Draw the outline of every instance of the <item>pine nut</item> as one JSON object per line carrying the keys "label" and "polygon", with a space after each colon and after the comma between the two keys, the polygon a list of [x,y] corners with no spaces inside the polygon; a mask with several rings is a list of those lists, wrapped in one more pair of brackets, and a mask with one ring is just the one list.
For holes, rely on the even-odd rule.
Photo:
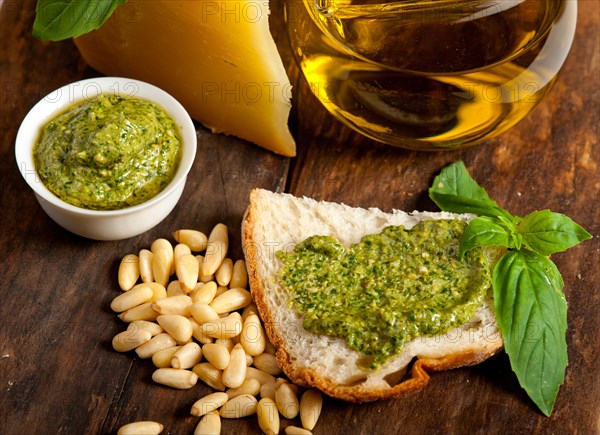
{"label": "pine nut", "polygon": [[147,342],[136,348],[136,353],[139,357],[143,359],[150,358],[157,352],[161,350],[175,346],[177,344],[173,337],[166,333],[160,333]]}
{"label": "pine nut", "polygon": [[204,283],[211,282],[209,281],[214,281],[214,274],[207,275],[203,275],[202,266],[204,262],[204,256],[202,255],[197,255],[195,256],[198,261],[199,265],[199,270],[198,281]]}
{"label": "pine nut", "polygon": [[119,285],[122,290],[127,291],[131,289],[136,283],[140,275],[139,262],[139,257],[134,254],[129,254],[124,256],[120,263],[118,273],[118,281]]}
{"label": "pine nut", "polygon": [[305,429],[312,430],[315,426],[321,413],[323,401],[322,394],[317,389],[310,389],[305,391],[300,400],[300,416],[302,425]]}
{"label": "pine nut", "polygon": [[187,295],[179,295],[175,296],[168,297],[152,303],[152,308],[159,314],[176,314],[187,317],[190,315],[190,308],[192,304],[192,299]]}
{"label": "pine nut", "polygon": [[195,302],[190,307],[190,313],[193,318],[201,325],[208,322],[213,322],[218,320],[219,316],[212,307],[204,303],[200,302]]}
{"label": "pine nut", "polygon": [[189,389],[196,385],[198,377],[193,371],[171,368],[159,368],[153,372],[152,379],[157,383],[179,389]]}
{"label": "pine nut", "polygon": [[239,344],[235,345],[230,354],[230,361],[227,367],[223,371],[222,379],[224,384],[228,387],[233,388],[239,387],[245,379],[246,371],[247,367],[246,362],[246,356],[243,347]]}
{"label": "pine nut", "polygon": [[174,231],[173,235],[174,239],[179,243],[187,245],[192,251],[196,252],[200,252],[205,250],[207,246],[207,238],[205,234],[197,230],[185,229]]}
{"label": "pine nut", "polygon": [[275,398],[275,391],[276,383],[275,381],[273,382],[269,382],[262,385],[261,384],[260,390],[260,394],[262,398],[267,398],[267,397],[273,400],[274,402]]}
{"label": "pine nut", "polygon": [[168,253],[169,260],[168,262],[171,268],[170,271],[171,276],[174,272],[174,260],[173,262],[174,257],[173,246],[168,240],[163,238],[159,238],[154,241],[151,245],[150,251],[154,254],[160,250],[164,250]]}
{"label": "pine nut", "polygon": [[147,302],[152,298],[153,294],[152,289],[147,286],[140,285],[132,288],[130,290],[115,297],[111,303],[111,309],[116,312],[123,312]]}
{"label": "pine nut", "polygon": [[214,392],[216,393],[209,394],[196,401],[192,406],[191,411],[191,415],[198,416],[202,416],[219,408],[225,404],[229,399],[228,395],[223,392]]}
{"label": "pine nut", "polygon": [[266,341],[264,353],[269,353],[275,355],[276,353],[276,349],[274,345],[268,340],[268,337],[266,337]]}
{"label": "pine nut", "polygon": [[192,333],[193,338],[197,340],[200,344],[206,344],[211,343],[213,342],[213,338],[209,337],[203,333],[201,325],[192,317],[189,317],[188,319],[192,325],[193,332]]}
{"label": "pine nut", "polygon": [[260,384],[257,380],[253,379],[245,379],[239,387],[235,388],[229,388],[226,392],[230,400],[231,399],[242,394],[250,394],[254,396],[258,395],[260,391]]}
{"label": "pine nut", "polygon": [[206,283],[197,283],[194,290],[190,294],[194,303],[197,302],[201,302],[206,304],[210,304],[214,298],[216,294],[217,290],[217,286],[214,281],[210,281]]}
{"label": "pine nut", "polygon": [[171,367],[171,359],[174,354],[181,346],[174,346],[158,351],[152,355],[152,361],[154,365],[158,368],[166,368]]}
{"label": "pine nut", "polygon": [[202,362],[193,367],[193,372],[206,384],[212,388],[216,390],[222,391],[226,389],[226,387],[222,381],[222,371],[215,368],[211,363],[206,362],[202,363]]}
{"label": "pine nut", "polygon": [[232,273],[232,277],[229,286],[233,288],[248,288],[248,276],[245,261],[243,260],[239,260],[234,263]]}
{"label": "pine nut", "polygon": [[202,275],[206,276],[214,274],[221,264],[224,258],[226,257],[228,248],[228,229],[224,224],[220,223],[214,227],[209,236],[206,250],[202,266]]}
{"label": "pine nut", "polygon": [[242,329],[241,314],[234,312],[224,318],[220,318],[217,320],[204,323],[202,327],[203,332],[207,335],[214,338],[231,338],[240,334]]}
{"label": "pine nut", "polygon": [[218,338],[213,341],[217,344],[223,345],[223,346],[227,348],[228,352],[232,352],[231,351],[236,343],[234,343],[232,338]]}
{"label": "pine nut", "polygon": [[215,294],[215,298],[219,296],[225,292],[229,290],[230,289],[226,286],[218,286]]}
{"label": "pine nut", "polygon": [[195,256],[188,254],[184,254],[179,257],[179,259],[176,265],[176,274],[179,280],[182,289],[188,293],[194,289],[198,280],[199,267],[199,263]]}
{"label": "pine nut", "polygon": [[257,356],[264,352],[266,344],[266,339],[264,331],[259,318],[256,314],[250,314],[243,323],[242,331],[240,337],[240,342],[248,355]]}
{"label": "pine nut", "polygon": [[254,314],[258,316],[259,315],[258,310],[256,304],[253,302],[242,310],[242,319],[245,321],[249,315]]}
{"label": "pine nut", "polygon": [[191,368],[200,362],[202,358],[202,353],[201,348],[196,342],[191,342],[184,345],[176,351],[171,360],[171,365],[173,368],[186,369]]}
{"label": "pine nut", "polygon": [[161,327],[179,343],[186,343],[192,338],[193,330],[191,323],[187,318],[176,314],[168,314],[166,315],[160,315],[157,317],[157,321]]}
{"label": "pine nut", "polygon": [[154,281],[166,287],[169,281],[171,265],[172,261],[172,253],[164,249],[161,249],[157,251],[153,251],[152,262],[152,272],[154,277]]}
{"label": "pine nut", "polygon": [[167,297],[170,297],[183,295],[187,295],[187,293],[182,287],[179,281],[177,280],[173,280],[168,284],[167,289]]}
{"label": "pine nut", "polygon": [[152,269],[152,260],[153,254],[150,250],[146,249],[141,249],[139,253],[139,264],[140,274],[142,282],[146,283],[150,283],[154,281],[154,277]]}
{"label": "pine nut", "polygon": [[219,314],[229,312],[243,308],[249,305],[252,301],[251,293],[246,290],[241,288],[234,288],[224,292],[218,296],[217,295],[209,305]]}
{"label": "pine nut", "polygon": [[156,320],[158,314],[151,307],[152,303],[148,302],[130,309],[122,313],[118,316],[121,320],[127,323],[130,323],[137,320],[144,320],[151,321]]}
{"label": "pine nut", "polygon": [[142,283],[137,285],[142,286],[147,286],[151,288],[153,292],[153,297],[152,295],[151,301],[154,302],[163,299],[167,297],[167,292],[165,287],[159,283],[153,282],[151,283]]}
{"label": "pine nut", "polygon": [[173,249],[173,254],[175,266],[175,270],[177,270],[177,265],[180,258],[183,254],[190,254],[191,256],[191,249],[186,244],[178,243]]}
{"label": "pine nut", "polygon": [[293,393],[298,397],[299,397],[300,391],[300,387],[297,385],[288,381],[287,379],[281,378],[277,378],[276,385],[276,386],[284,382],[288,384]]}
{"label": "pine nut", "polygon": [[144,320],[137,320],[132,322],[131,322],[127,328],[127,330],[132,330],[139,329],[146,330],[150,332],[153,337],[163,332],[162,327],[156,323]]}
{"label": "pine nut", "polygon": [[245,358],[246,366],[248,367],[252,365],[253,363],[253,357],[251,355],[245,354]]}
{"label": "pine nut", "polygon": [[224,345],[215,343],[209,343],[202,346],[202,351],[205,359],[212,364],[216,368],[221,370],[225,369],[228,365],[230,360],[230,353]]}
{"label": "pine nut", "polygon": [[232,276],[233,266],[233,261],[229,258],[225,258],[215,273],[215,277],[218,284],[222,286],[228,286],[230,282]]}
{"label": "pine nut", "polygon": [[276,385],[275,392],[275,402],[279,411],[283,417],[290,419],[294,418],[298,415],[299,411],[299,404],[298,399],[296,395],[290,386],[288,382],[284,382]]}
{"label": "pine nut", "polygon": [[149,421],[139,421],[126,424],[120,427],[118,431],[117,430],[117,435],[157,435],[161,433],[164,427],[163,425],[157,422]]}
{"label": "pine nut", "polygon": [[285,429],[285,434],[288,435],[312,435],[312,432],[303,428],[301,428],[294,426],[287,426]]}
{"label": "pine nut", "polygon": [[267,353],[263,353],[254,357],[253,364],[256,368],[265,372],[271,375],[276,376],[281,375],[282,371],[278,364],[275,356],[271,354]]}
{"label": "pine nut", "polygon": [[136,348],[137,347],[150,340],[152,336],[150,332],[145,330],[141,330],[136,330],[131,331],[127,330],[115,335],[112,341],[112,345],[115,350],[119,352],[126,352]]}
{"label": "pine nut", "polygon": [[204,276],[199,276],[198,280],[200,281],[198,282],[206,283],[214,281],[214,274],[210,274],[212,275]]}
{"label": "pine nut", "polygon": [[220,410],[220,416],[224,418],[242,418],[256,413],[257,403],[258,403],[257,398],[249,394],[244,394],[235,397],[224,404]]}
{"label": "pine nut", "polygon": [[204,415],[197,425],[193,435],[219,435],[221,431],[221,419],[219,413],[215,410]]}
{"label": "pine nut", "polygon": [[262,385],[266,384],[271,383],[275,384],[276,380],[275,377],[261,370],[257,369],[253,367],[247,367],[246,372],[246,379],[255,379]]}
{"label": "pine nut", "polygon": [[275,402],[269,398],[261,398],[257,405],[256,413],[257,412],[259,426],[266,435],[277,435],[279,432],[280,423],[279,414]]}

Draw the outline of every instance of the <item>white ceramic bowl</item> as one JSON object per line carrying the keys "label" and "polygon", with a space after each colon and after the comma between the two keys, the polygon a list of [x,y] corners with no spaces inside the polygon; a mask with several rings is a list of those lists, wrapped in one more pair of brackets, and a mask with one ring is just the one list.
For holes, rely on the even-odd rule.
{"label": "white ceramic bowl", "polygon": [[[173,210],[183,191],[186,179],[195,157],[197,142],[196,133],[192,120],[181,104],[170,95],[161,89],[147,83],[127,78],[109,77],[102,77],[84,80],[67,85],[49,94],[34,106],[24,118],[17,134],[15,148],[16,161],[23,178],[33,190],[41,206],[50,217],[64,228],[78,235],[97,240],[117,240],[131,237],[143,233],[158,224]],[[143,98],[157,103],[171,115],[179,127],[183,146],[180,165],[173,179],[164,190],[150,200],[138,205],[118,210],[103,211],[91,210],[74,206],[63,201],[48,190],[38,177],[33,160],[33,148],[44,125],[51,119],[79,101],[95,97],[101,93],[115,93],[127,96]]]}

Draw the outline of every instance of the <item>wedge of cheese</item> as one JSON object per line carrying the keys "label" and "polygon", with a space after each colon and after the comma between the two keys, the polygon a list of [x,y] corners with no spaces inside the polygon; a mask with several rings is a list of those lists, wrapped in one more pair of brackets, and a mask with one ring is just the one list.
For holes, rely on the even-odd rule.
{"label": "wedge of cheese", "polygon": [[182,0],[128,0],[97,30],[76,39],[75,42],[85,61],[96,70],[106,75],[130,77],[152,83],[168,91],[184,105],[192,117],[212,130],[237,136],[282,155],[295,156],[295,142],[288,128],[288,119],[291,106],[291,85],[269,29],[269,1],[239,0]]}

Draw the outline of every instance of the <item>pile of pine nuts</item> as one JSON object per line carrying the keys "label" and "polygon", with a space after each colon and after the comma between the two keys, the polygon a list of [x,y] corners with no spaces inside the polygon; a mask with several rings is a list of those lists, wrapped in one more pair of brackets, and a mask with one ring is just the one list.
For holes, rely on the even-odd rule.
{"label": "pile of pine nuts", "polygon": [[[248,277],[244,260],[234,262],[228,256],[228,228],[223,224],[217,224],[208,237],[200,231],[185,229],[174,232],[175,246],[167,239],[156,239],[149,249],[143,249],[137,254],[128,254],[121,261],[118,273],[118,283],[123,292],[112,300],[111,308],[129,326],[112,339],[113,348],[119,352],[134,351],[140,358],[151,359],[156,368],[151,378],[157,383],[177,389],[190,389],[200,380],[216,391],[198,399],[191,407],[190,414],[200,418],[194,434],[220,434],[222,419],[247,417],[256,413],[260,429],[267,434],[279,434],[281,417],[294,420],[299,414],[302,427],[290,425],[284,428],[287,435],[310,434],[321,413],[323,395],[316,389],[303,390],[283,377],[275,357],[275,349],[267,338],[256,307],[248,290]],[[121,426],[117,434],[160,434],[164,425],[154,421],[138,421]]]}

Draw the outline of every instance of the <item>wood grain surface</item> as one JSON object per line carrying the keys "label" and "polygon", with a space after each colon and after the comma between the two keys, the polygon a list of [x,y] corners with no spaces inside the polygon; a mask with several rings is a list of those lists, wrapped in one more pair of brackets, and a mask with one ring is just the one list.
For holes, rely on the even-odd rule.
{"label": "wood grain surface", "polygon": [[[259,187],[367,207],[436,210],[425,192],[435,174],[446,164],[462,158],[473,175],[501,205],[517,215],[547,208],[567,214],[594,234],[595,239],[553,257],[564,278],[569,307],[568,340],[570,363],[551,418],[538,412],[520,388],[504,353],[476,367],[434,374],[425,390],[405,398],[357,406],[328,399],[314,434],[479,434],[488,433],[543,434],[600,434],[600,209],[600,152],[598,127],[600,120],[600,1],[579,0],[579,22],[574,46],[554,89],[543,103],[513,130],[483,145],[466,150],[441,153],[418,153],[381,145],[357,135],[329,116],[307,89],[291,59],[281,20],[280,2],[273,2],[273,25],[281,51],[295,85],[291,126],[298,143],[298,155],[294,160],[277,156],[236,138],[211,134],[198,124],[198,155],[179,205],[161,224],[141,236],[117,242],[95,242],[72,235],[53,222],[42,210],[17,170],[13,149],[16,132],[27,111],[44,95],[69,82],[98,75],[84,64],[72,42],[46,43],[32,38],[33,1],[7,0],[1,3],[0,66],[0,176],[1,220],[0,255],[3,280],[0,289],[0,434],[81,434],[114,433],[121,425],[134,420],[153,419],[165,424],[165,434],[191,434],[198,419],[188,414],[192,403],[211,389],[200,385],[186,392],[159,386],[151,382],[152,363],[112,351],[111,338],[125,327],[110,310],[109,303],[119,292],[115,276],[121,256],[148,246],[157,237],[169,237],[173,230],[189,226],[208,232],[217,221],[230,226],[233,259],[241,258],[239,227],[250,188]],[[223,422],[223,433],[248,434],[261,433],[255,418]]]}

